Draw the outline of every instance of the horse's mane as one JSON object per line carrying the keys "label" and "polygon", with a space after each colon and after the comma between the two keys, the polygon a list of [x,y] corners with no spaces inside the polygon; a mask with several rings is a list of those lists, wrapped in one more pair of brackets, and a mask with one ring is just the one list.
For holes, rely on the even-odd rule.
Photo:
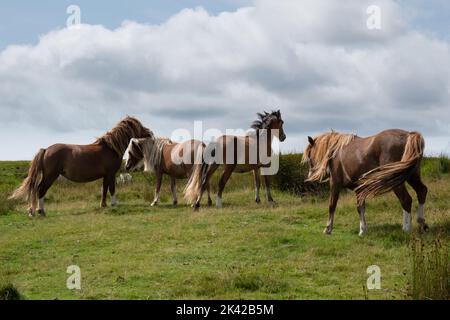
{"label": "horse's mane", "polygon": [[269,128],[272,121],[281,119],[281,115],[280,111],[273,111],[270,113],[264,111],[264,113],[257,113],[257,115],[259,119],[254,121],[250,127],[256,130],[261,129],[267,129]]}
{"label": "horse's mane", "polygon": [[328,174],[328,169],[329,161],[335,158],[340,150],[355,139],[355,134],[343,134],[333,131],[331,132],[322,134],[314,139],[314,145],[309,144],[306,148],[302,160],[303,164],[307,163],[310,159],[314,159],[315,165],[312,169],[313,174],[306,181],[317,181],[322,182]]}
{"label": "horse's mane", "polygon": [[112,129],[97,139],[94,143],[99,144],[103,143],[115,151],[119,156],[123,156],[129,144],[130,138],[141,138],[152,137],[153,135],[152,131],[142,125],[140,121],[135,118],[128,116],[122,120]]}
{"label": "horse's mane", "polygon": [[142,146],[142,150],[144,157],[144,171],[150,171],[155,172],[159,167],[161,163],[162,157],[162,153],[164,146],[174,143],[168,138],[164,137],[155,138],[145,139]]}

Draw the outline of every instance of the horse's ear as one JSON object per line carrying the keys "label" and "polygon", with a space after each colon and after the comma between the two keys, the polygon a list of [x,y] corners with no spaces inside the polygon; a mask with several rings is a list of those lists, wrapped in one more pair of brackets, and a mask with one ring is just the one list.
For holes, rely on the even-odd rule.
{"label": "horse's ear", "polygon": [[308,135],[308,140],[311,146],[314,146],[315,144],[315,142],[313,138],[309,136]]}

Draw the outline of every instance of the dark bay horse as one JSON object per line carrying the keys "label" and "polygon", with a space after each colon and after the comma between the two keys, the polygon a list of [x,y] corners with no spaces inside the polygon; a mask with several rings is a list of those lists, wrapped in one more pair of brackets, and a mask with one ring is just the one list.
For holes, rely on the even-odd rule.
{"label": "dark bay horse", "polygon": [[11,198],[18,199],[23,198],[27,200],[29,205],[29,215],[34,216],[38,201],[38,214],[45,216],[44,205],[44,197],[51,186],[60,175],[74,182],[90,182],[103,178],[103,188],[101,206],[106,208],[106,198],[108,189],[111,195],[111,205],[116,205],[115,188],[115,176],[121,165],[123,156],[128,146],[130,139],[148,137],[153,135],[151,131],[143,126],[138,120],[132,117],[126,117],[111,130],[91,144],[83,145],[55,144],[46,149],[41,149],[32,161],[27,178],[23,182],[21,186],[12,194]]}
{"label": "dark bay horse", "polygon": [[[128,148],[128,155],[125,167],[126,171],[132,171],[144,166],[144,171],[150,171],[155,173],[156,179],[155,198],[151,205],[154,206],[158,204],[160,200],[160,191],[164,174],[170,176],[170,185],[174,206],[178,203],[176,191],[176,179],[190,178],[197,154],[201,154],[205,146],[201,141],[195,140],[189,140],[182,143],[175,143],[166,138],[161,138],[149,137],[140,139],[132,139]],[[209,183],[206,187],[208,194],[208,206],[212,205],[210,194]]]}
{"label": "dark bay horse", "polygon": [[[204,160],[200,163],[196,164],[192,175],[185,190],[185,198],[189,203],[193,203],[195,210],[199,209],[201,199],[206,187],[209,183],[211,177],[221,164],[225,167],[219,182],[216,205],[217,209],[222,207],[222,194],[226,184],[233,172],[242,173],[253,171],[255,183],[256,203],[260,202],[259,192],[260,186],[260,169],[271,165],[267,163],[262,163],[261,158],[270,158],[272,155],[272,144],[273,136],[278,137],[280,141],[284,141],[286,138],[283,127],[284,122],[281,116],[280,110],[269,113],[258,113],[259,120],[254,121],[251,127],[257,131],[252,134],[243,136],[222,136],[207,146],[205,153],[210,154],[214,157],[213,161]],[[266,194],[268,202],[273,202],[270,187],[269,175],[264,175],[264,179],[266,190]],[[251,159],[253,152],[257,154]]]}
{"label": "dark bay horse", "polygon": [[419,204],[417,212],[417,221],[422,232],[428,230],[424,216],[424,209],[427,193],[427,188],[421,180],[420,169],[420,164],[423,157],[424,139],[420,133],[395,129],[384,131],[376,135],[364,138],[349,134],[342,134],[335,132],[326,133],[314,138],[308,137],[309,143],[304,153],[303,162],[309,165],[310,170],[307,181],[317,181],[322,182],[329,178],[330,190],[328,225],[323,233],[331,234],[333,226],[334,215],[340,192],[344,187],[355,191],[357,196],[357,209],[360,219],[360,237],[368,230],[365,218],[365,202],[367,198],[393,190],[400,202],[403,209],[403,228],[404,232],[410,232],[412,228],[411,215],[412,199],[405,186],[405,182],[411,185],[417,194]]}

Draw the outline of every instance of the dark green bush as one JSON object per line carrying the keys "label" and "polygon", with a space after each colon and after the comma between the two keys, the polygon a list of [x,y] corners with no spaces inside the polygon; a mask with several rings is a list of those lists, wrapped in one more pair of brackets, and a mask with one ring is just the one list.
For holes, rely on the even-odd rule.
{"label": "dark green bush", "polygon": [[327,192],[328,188],[327,182],[322,184],[305,182],[306,177],[307,178],[309,169],[305,166],[301,164],[302,154],[286,154],[280,156],[280,165],[279,170],[273,180],[275,187],[280,190],[289,192],[297,195],[310,194],[323,194]]}
{"label": "dark green bush", "polygon": [[18,290],[15,286],[9,283],[8,284],[2,285],[0,285],[0,300],[22,300],[23,298],[19,291]]}

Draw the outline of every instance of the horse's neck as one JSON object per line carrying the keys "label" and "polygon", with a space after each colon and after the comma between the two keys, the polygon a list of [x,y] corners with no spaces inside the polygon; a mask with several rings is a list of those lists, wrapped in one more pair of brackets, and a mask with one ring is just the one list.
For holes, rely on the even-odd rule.
{"label": "horse's neck", "polygon": [[272,132],[269,128],[264,135],[261,135],[258,129],[257,132],[256,136],[257,140],[257,147],[258,153],[259,155],[261,151],[260,150],[261,138],[265,139],[266,145],[267,156],[270,157],[272,156]]}

